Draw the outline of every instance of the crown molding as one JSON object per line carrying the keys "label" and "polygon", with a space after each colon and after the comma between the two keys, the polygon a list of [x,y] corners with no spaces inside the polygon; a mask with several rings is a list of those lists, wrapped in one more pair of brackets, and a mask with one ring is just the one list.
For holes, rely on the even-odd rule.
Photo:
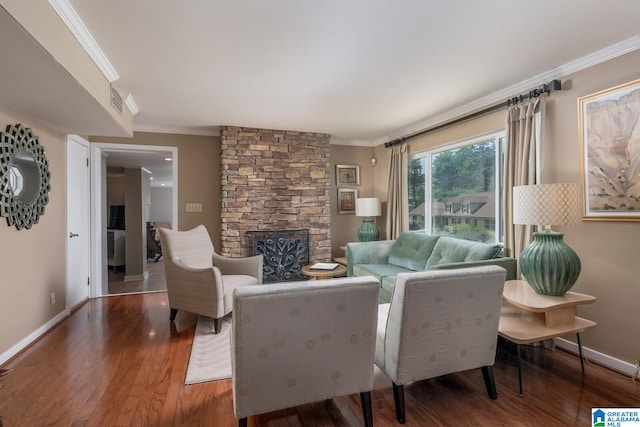
{"label": "crown molding", "polygon": [[120,77],[108,59],[71,5],[67,0],[48,0],[50,4],[95,63],[110,83],[117,81]]}
{"label": "crown molding", "polygon": [[518,83],[472,102],[448,111],[402,129],[386,137],[375,141],[376,146],[393,140],[411,135],[438,125],[486,107],[499,103],[509,98],[555,79],[559,79],[633,51],[640,49],[640,34],[623,41],[602,49]]}

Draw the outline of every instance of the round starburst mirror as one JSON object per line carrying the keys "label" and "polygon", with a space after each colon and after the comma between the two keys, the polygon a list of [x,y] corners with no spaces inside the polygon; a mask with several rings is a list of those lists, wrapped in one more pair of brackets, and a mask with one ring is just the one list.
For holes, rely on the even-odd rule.
{"label": "round starburst mirror", "polygon": [[6,218],[8,226],[14,226],[19,230],[24,228],[28,229],[39,221],[39,217],[44,214],[44,209],[49,200],[50,184],[50,174],[44,148],[33,135],[31,129],[19,124],[8,125],[5,132],[0,132],[0,215]]}

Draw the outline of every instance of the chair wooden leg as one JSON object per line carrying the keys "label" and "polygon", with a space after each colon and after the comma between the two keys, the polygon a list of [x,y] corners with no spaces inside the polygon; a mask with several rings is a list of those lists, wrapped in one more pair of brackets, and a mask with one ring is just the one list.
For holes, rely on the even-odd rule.
{"label": "chair wooden leg", "polygon": [[179,310],[171,308],[170,311],[170,321],[174,321],[178,311]]}
{"label": "chair wooden leg", "polygon": [[406,423],[405,413],[404,390],[404,385],[397,385],[393,382],[392,382],[394,398],[396,413],[397,420],[402,424]]}
{"label": "chair wooden leg", "polygon": [[222,320],[221,318],[218,318],[214,319],[214,332],[215,334],[219,334],[221,330]]}
{"label": "chair wooden leg", "polygon": [[372,405],[371,396],[371,391],[365,392],[360,393],[362,409],[363,413],[365,427],[373,427]]}
{"label": "chair wooden leg", "polygon": [[247,427],[248,425],[248,419],[249,418],[245,417],[238,420],[238,426],[241,427]]}
{"label": "chair wooden leg", "polygon": [[493,366],[484,366],[481,368],[486,388],[489,396],[493,399],[497,399],[497,394],[494,376],[493,370]]}

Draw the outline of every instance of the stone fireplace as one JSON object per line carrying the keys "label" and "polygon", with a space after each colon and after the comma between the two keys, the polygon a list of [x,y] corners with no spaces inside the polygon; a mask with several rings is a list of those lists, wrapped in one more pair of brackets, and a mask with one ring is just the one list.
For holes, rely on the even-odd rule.
{"label": "stone fireplace", "polygon": [[221,254],[231,257],[244,257],[253,255],[248,232],[258,231],[308,230],[308,263],[319,261],[327,262],[331,259],[330,207],[329,134],[324,134],[225,126],[221,128],[222,204]]}

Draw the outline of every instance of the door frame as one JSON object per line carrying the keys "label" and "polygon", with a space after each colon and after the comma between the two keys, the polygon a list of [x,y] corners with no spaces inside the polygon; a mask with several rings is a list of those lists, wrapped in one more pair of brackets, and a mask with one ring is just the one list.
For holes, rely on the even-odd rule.
{"label": "door frame", "polygon": [[166,151],[172,153],[172,196],[173,202],[171,223],[177,230],[178,220],[178,148],[173,146],[141,145],[132,144],[92,142],[90,147],[91,183],[91,233],[93,237],[91,248],[91,298],[108,296],[108,286],[107,253],[104,249],[107,238],[106,187],[106,158],[109,152],[149,152]]}

